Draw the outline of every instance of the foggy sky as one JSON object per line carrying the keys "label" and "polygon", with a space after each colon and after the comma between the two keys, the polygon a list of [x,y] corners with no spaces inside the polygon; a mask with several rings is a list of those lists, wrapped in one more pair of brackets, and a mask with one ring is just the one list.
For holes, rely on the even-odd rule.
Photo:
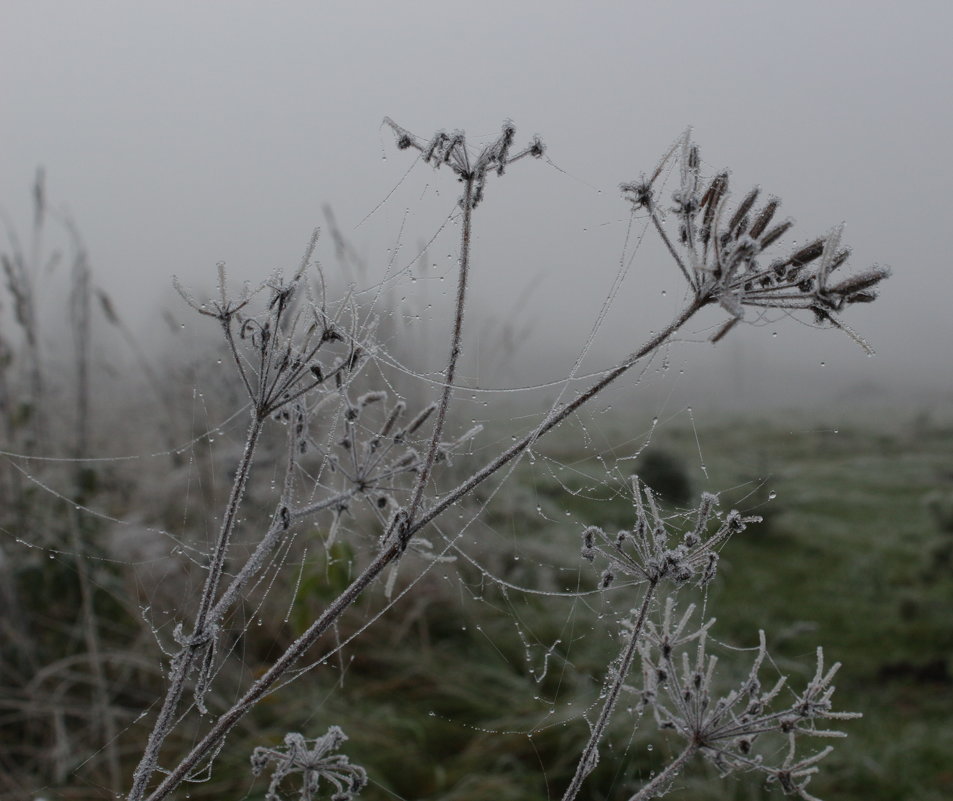
{"label": "foggy sky", "polygon": [[[547,145],[547,159],[517,163],[503,178],[492,177],[475,220],[474,299],[467,344],[471,356],[490,361],[505,319],[516,309],[529,341],[511,356],[509,379],[486,376],[471,362],[472,380],[491,385],[556,379],[579,354],[641,223],[636,221],[625,249],[629,213],[617,185],[650,170],[685,127],[692,125],[708,173],[729,167],[736,198],[754,184],[780,198],[800,240],[817,237],[844,220],[855,270],[877,263],[894,268],[878,303],[849,310],[845,319],[878,350],[872,360],[844,336],[784,319],[736,331],[715,349],[705,342],[719,316],[701,319],[672,351],[672,361],[726,404],[868,397],[949,402],[953,388],[949,215],[953,6],[946,2],[760,2],[476,3],[16,2],[4,0],[0,44],[0,206],[26,233],[34,169],[44,165],[51,202],[67,205],[89,248],[96,279],[120,304],[146,341],[160,305],[196,326],[170,288],[172,273],[191,286],[211,288],[219,260],[235,279],[261,279],[276,267],[293,270],[326,202],[369,265],[364,286],[393,277],[393,300],[419,290],[437,304],[451,296],[457,229],[443,224],[457,197],[454,180],[396,149],[384,115],[426,138],[439,129],[463,129],[474,144],[491,141],[506,118],[516,122],[518,146],[538,133]],[[593,370],[623,356],[674,313],[683,297],[677,274],[648,233],[630,267],[581,369]],[[395,278],[436,233],[422,282]],[[318,256],[329,271],[335,262],[326,236]]]}

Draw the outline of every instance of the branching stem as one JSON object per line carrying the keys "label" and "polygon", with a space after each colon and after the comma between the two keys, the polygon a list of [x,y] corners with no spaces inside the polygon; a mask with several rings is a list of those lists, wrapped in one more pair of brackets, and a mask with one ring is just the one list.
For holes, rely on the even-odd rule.
{"label": "branching stem", "polygon": [[[420,529],[528,448],[536,441],[627,371],[641,359],[662,345],[706,303],[708,299],[696,298],[667,326],[571,402],[550,414],[537,428],[490,463],[407,526],[405,539],[398,536],[396,517],[384,539],[387,545],[352,583],[273,664],[231,708],[221,715],[206,734],[148,797],[145,801],[160,801],[176,788],[204,757],[214,753],[228,733],[241,719],[350,606],[390,563],[403,553],[405,543]],[[141,790],[138,796],[130,795],[129,801],[139,801],[142,797]]]}

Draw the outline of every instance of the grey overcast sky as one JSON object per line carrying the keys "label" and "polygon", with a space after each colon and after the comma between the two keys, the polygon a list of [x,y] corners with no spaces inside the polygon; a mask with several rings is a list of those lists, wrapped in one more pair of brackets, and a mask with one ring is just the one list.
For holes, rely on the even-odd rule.
{"label": "grey overcast sky", "polygon": [[[332,204],[342,230],[368,259],[367,285],[399,271],[436,232],[454,205],[452,176],[412,162],[380,122],[386,114],[425,138],[438,129],[463,129],[475,143],[495,137],[504,118],[516,122],[518,144],[538,132],[548,146],[547,160],[521,163],[491,185],[477,218],[475,297],[485,319],[500,319],[516,308],[530,331],[528,346],[513,356],[518,376],[553,379],[578,353],[619,268],[629,216],[617,185],[650,170],[683,129],[691,125],[708,169],[732,168],[736,196],[754,184],[780,197],[800,239],[821,235],[843,220],[855,270],[879,262],[895,269],[877,305],[850,310],[848,322],[874,344],[879,356],[870,360],[846,337],[784,320],[734,333],[713,353],[704,342],[715,316],[690,330],[680,355],[716,392],[769,400],[810,397],[819,386],[908,400],[953,398],[950,228],[953,3],[804,0],[793,2],[385,2],[60,2],[4,0],[0,41],[0,207],[25,229],[34,169],[44,165],[51,202],[66,205],[84,235],[98,280],[140,322],[161,305],[187,317],[169,288],[172,273],[193,286],[211,287],[219,260],[239,279],[295,266],[325,203]],[[681,298],[676,273],[647,237],[597,335],[589,367],[610,363],[674,311]],[[440,281],[457,235],[450,225],[433,242],[427,280],[414,285],[436,303],[453,280]],[[473,323],[469,349],[492,348],[493,326]],[[319,257],[330,270],[333,251],[324,246]],[[782,380],[797,377],[798,395]]]}

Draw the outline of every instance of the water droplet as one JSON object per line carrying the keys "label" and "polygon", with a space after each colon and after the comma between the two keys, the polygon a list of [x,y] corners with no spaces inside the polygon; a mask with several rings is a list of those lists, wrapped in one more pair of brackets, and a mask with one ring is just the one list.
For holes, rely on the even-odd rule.
{"label": "water droplet", "polygon": [[776,491],[771,490],[768,495],[769,500],[774,500],[777,496],[777,495]]}
{"label": "water droplet", "polygon": [[654,746],[651,743],[647,745],[647,749],[648,751],[652,751]]}

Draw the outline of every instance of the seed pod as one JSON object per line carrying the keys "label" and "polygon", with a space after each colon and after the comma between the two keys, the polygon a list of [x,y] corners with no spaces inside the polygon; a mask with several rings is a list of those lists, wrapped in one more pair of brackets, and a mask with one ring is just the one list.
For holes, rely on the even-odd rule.
{"label": "seed pod", "polygon": [[729,224],[728,230],[735,233],[742,221],[756,200],[759,193],[759,188],[754,188],[746,196],[736,210]]}
{"label": "seed pod", "polygon": [[792,255],[789,260],[790,264],[795,267],[799,267],[807,264],[819,258],[823,254],[825,239],[818,239],[813,242],[801,248]]}
{"label": "seed pod", "polygon": [[793,222],[789,221],[785,221],[770,229],[763,237],[760,244],[762,249],[765,249],[773,244],[793,226]]}
{"label": "seed pod", "polygon": [[762,210],[756,218],[749,233],[754,238],[758,238],[763,232],[773,217],[775,212],[779,205],[778,199],[771,199]]}

